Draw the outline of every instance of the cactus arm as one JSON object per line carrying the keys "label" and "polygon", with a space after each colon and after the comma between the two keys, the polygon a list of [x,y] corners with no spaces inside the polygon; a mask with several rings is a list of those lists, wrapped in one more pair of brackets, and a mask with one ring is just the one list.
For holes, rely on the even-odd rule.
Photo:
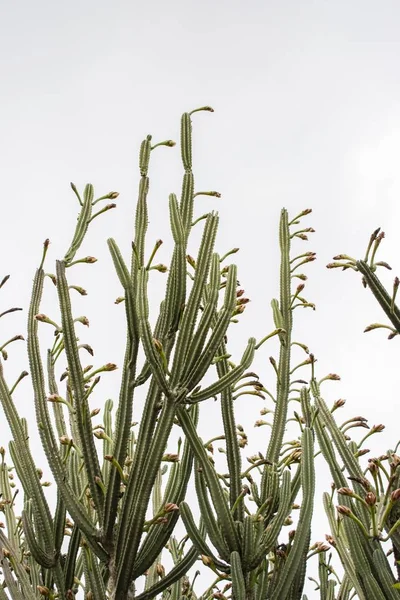
{"label": "cactus arm", "polygon": [[46,569],[50,569],[54,567],[57,560],[56,554],[54,551],[51,555],[42,548],[37,540],[35,531],[31,522],[32,514],[27,515],[28,506],[22,512],[22,523],[25,536],[29,549],[37,563]]}
{"label": "cactus arm", "polygon": [[[3,368],[0,361],[0,396],[4,412],[10,427],[15,443],[18,448],[18,457],[15,465],[18,469],[18,473],[28,497],[34,499],[34,505],[35,517],[37,525],[41,527],[41,531],[46,538],[46,546],[50,548],[53,534],[52,529],[52,519],[36,469],[31,453],[28,446],[26,436],[21,422],[4,377]],[[13,459],[17,452],[12,454]],[[10,443],[10,453],[12,447]]]}
{"label": "cactus arm", "polygon": [[116,544],[116,553],[118,557],[118,568],[116,580],[116,595],[126,593],[131,582],[134,565],[142,533],[147,507],[151,492],[175,416],[175,408],[173,403],[165,399],[164,404],[149,453],[148,460],[137,484],[136,489],[131,501],[124,506],[125,516],[129,515],[126,528],[119,525]]}
{"label": "cactus arm", "polygon": [[91,591],[95,600],[106,600],[107,598],[106,588],[102,577],[97,559],[92,552],[90,548],[84,545],[82,551],[85,575],[86,591]]}
{"label": "cactus arm", "polygon": [[350,600],[350,594],[353,589],[353,586],[349,577],[348,577],[347,573],[345,573],[342,579],[339,591],[337,598],[337,600]]}
{"label": "cactus arm", "polygon": [[[160,551],[166,544],[171,535],[179,516],[174,512],[160,533],[160,525],[153,525],[150,529],[139,551],[135,562],[133,576],[135,578],[144,573],[153,562]],[[174,463],[164,494],[162,504],[165,505],[169,502],[179,505],[184,500],[189,480],[192,473],[193,455],[187,440],[185,440],[181,463]],[[198,407],[194,406],[191,412],[191,417],[196,427],[197,426],[198,416]]]}
{"label": "cactus arm", "polygon": [[[58,395],[58,388],[55,377],[54,366],[53,358],[51,350],[48,350],[47,355],[47,371],[48,385],[50,394],[54,394]],[[64,417],[62,406],[58,403],[52,403],[55,418],[56,426],[57,433],[59,438],[67,433],[67,430]]]}
{"label": "cactus arm", "polygon": [[[28,575],[20,561],[19,557],[19,553],[0,529],[0,561],[7,587],[11,594],[12,600],[36,600],[40,597],[38,592],[33,592]],[[12,567],[18,580],[18,586],[16,585],[9,562],[11,560]],[[10,558],[6,559],[4,552],[7,551]]]}
{"label": "cactus arm", "polygon": [[376,568],[378,582],[387,600],[399,600],[400,596],[400,591],[394,587],[396,580],[392,572],[385,554],[379,543],[373,553],[373,562]]}
{"label": "cactus arm", "polygon": [[[209,292],[209,296],[198,329],[193,337],[193,341],[189,349],[188,356],[196,357],[196,360],[191,362],[185,370],[182,378],[184,387],[191,389],[198,384],[206,372],[215,356],[218,349],[223,339],[230,322],[235,307],[236,295],[236,285],[237,277],[236,268],[233,264],[229,268],[225,292],[224,305],[216,316],[214,308],[218,299],[219,283],[219,270],[218,273],[218,284],[215,275],[216,262],[218,259],[218,255],[213,255],[212,265],[210,277]],[[212,332],[208,343],[204,346],[203,342],[210,326],[212,325]]]}
{"label": "cactus arm", "polygon": [[200,510],[205,526],[206,531],[209,538],[213,545],[217,550],[219,555],[225,562],[229,562],[230,552],[224,537],[221,535],[221,531],[214,516],[214,510],[209,499],[205,481],[203,474],[200,470],[197,460],[195,463],[195,471],[194,473],[196,494]]}
{"label": "cactus arm", "polygon": [[8,539],[14,547],[18,547],[19,542],[17,532],[17,521],[12,503],[13,495],[12,490],[10,485],[9,474],[7,465],[4,461],[3,455],[0,465],[0,497],[5,506],[2,509],[5,515]]}
{"label": "cactus arm", "polygon": [[92,184],[86,184],[84,191],[84,197],[82,206],[75,232],[69,249],[65,255],[64,260],[66,264],[71,262],[82,243],[87,231],[92,214],[92,206],[94,195],[94,190]]}
{"label": "cactus arm", "polygon": [[220,524],[222,530],[230,551],[239,550],[239,543],[236,530],[232,516],[228,506],[215,470],[212,466],[209,461],[201,439],[199,437],[191,419],[184,408],[179,407],[177,410],[180,423],[191,445],[193,453],[203,470]]}
{"label": "cactus arm", "polygon": [[291,486],[290,473],[287,469],[283,474],[281,487],[279,493],[279,506],[276,514],[263,533],[259,541],[259,547],[250,566],[251,569],[256,568],[267,554],[271,551],[272,547],[276,542],[278,535],[281,530],[285,520],[290,513],[291,509]]}
{"label": "cactus arm", "polygon": [[[204,309],[198,326],[188,351],[188,356],[198,357],[194,364],[190,364],[191,368],[189,372],[187,365],[185,368],[182,376],[183,386],[191,389],[201,379],[204,374],[204,367],[203,350],[206,338],[215,318],[216,309],[219,295],[220,281],[220,263],[218,254],[214,253],[212,257],[209,284],[207,287],[207,297]],[[216,349],[207,357],[208,361],[207,364],[209,367],[209,362],[214,357]],[[228,315],[230,320],[232,312]]]}
{"label": "cactus arm", "polygon": [[[135,293],[129,272],[124,262],[118,247],[113,239],[109,239],[108,244],[117,274],[125,293],[125,307],[128,330],[120,391],[119,396],[119,402],[113,438],[114,442],[112,454],[120,465],[124,464],[126,456],[128,439],[132,420],[134,384],[139,341],[139,337],[135,304]],[[107,488],[104,513],[104,536],[107,541],[111,539],[117,512],[120,481],[120,475],[117,469],[108,468]]]}
{"label": "cactus arm", "polygon": [[148,272],[146,269],[140,269],[138,275],[138,284],[137,305],[136,305],[139,327],[140,336],[146,357],[149,362],[151,370],[161,391],[164,393],[167,398],[171,398],[171,391],[165,375],[164,368],[161,358],[155,347],[154,339],[148,319],[149,315],[148,298],[147,292]]}
{"label": "cactus arm", "polygon": [[[291,283],[290,250],[290,236],[287,211],[284,209],[281,213],[279,235],[281,256],[280,277],[280,303],[279,310],[281,318],[281,325],[275,325],[283,328],[286,333],[284,337],[280,341],[280,350],[277,389],[277,401],[275,407],[273,423],[270,439],[266,455],[266,457],[272,464],[278,461],[285,429],[286,425],[288,402],[290,379],[290,362],[292,319],[290,281]],[[265,501],[264,497],[261,501]]]}
{"label": "cactus arm", "polygon": [[192,402],[200,402],[212,397],[222,392],[227,388],[235,384],[252,363],[254,355],[256,342],[255,338],[249,338],[248,344],[243,354],[240,364],[229,371],[218,380],[202,390],[193,394],[187,398],[187,401]]}
{"label": "cactus arm", "polygon": [[257,582],[255,589],[255,600],[265,600],[267,597],[267,593],[269,581],[268,578],[269,573],[268,572],[269,564],[268,560],[264,559],[260,566],[259,571]]}
{"label": "cactus arm", "polygon": [[67,590],[72,589],[74,583],[74,579],[76,572],[76,564],[81,541],[81,533],[79,527],[74,525],[70,539],[68,547],[67,555],[65,560],[64,569],[64,574],[65,586]]}
{"label": "cactus arm", "polygon": [[395,303],[392,307],[392,299],[383,286],[379,279],[368,264],[364,261],[357,261],[357,267],[363,275],[374,296],[381,306],[387,316],[394,326],[398,333],[400,333],[400,310]]}
{"label": "cactus arm", "polygon": [[85,391],[82,367],[80,361],[71,307],[68,285],[65,273],[65,263],[57,261],[56,271],[57,277],[57,288],[60,307],[65,349],[69,370],[69,381],[74,394],[74,406],[76,413],[76,419],[82,451],[85,458],[84,463],[90,490],[97,512],[100,525],[102,526],[104,519],[104,497],[99,487],[96,483],[96,478],[101,479],[101,471],[94,441],[88,401]]}
{"label": "cactus arm", "polygon": [[[345,572],[350,579],[352,585],[356,591],[359,598],[359,600],[368,600],[363,586],[358,576],[361,572],[355,558],[354,552],[349,553],[348,549],[345,542],[347,535],[343,535],[343,532],[339,533],[335,511],[329,494],[324,493],[323,500],[325,511],[327,515],[334,538],[339,556],[345,569]],[[355,545],[350,547],[350,550],[359,550]],[[363,555],[362,549],[359,555]]]}
{"label": "cactus arm", "polygon": [[136,600],[150,600],[158,595],[184,576],[194,564],[198,557],[198,553],[197,548],[193,546],[186,554],[182,560],[175,565],[165,577],[143,593],[137,595]]}
{"label": "cactus arm", "polygon": [[189,295],[188,301],[183,313],[179,333],[175,350],[175,354],[171,374],[171,386],[173,387],[177,385],[188,357],[188,350],[190,346],[193,335],[197,315],[200,307],[200,303],[210,266],[217,229],[218,223],[218,215],[210,214],[207,218],[204,229],[201,243],[199,251],[199,256],[192,289]]}
{"label": "cactus arm", "polygon": [[233,600],[245,600],[246,596],[246,588],[245,581],[243,575],[242,566],[240,556],[238,551],[232,552],[230,557],[231,567],[232,586],[233,596]]}
{"label": "cactus arm", "polygon": [[223,572],[229,572],[229,566],[223,563],[219,560],[215,556],[206,541],[200,530],[196,525],[190,508],[186,502],[181,502],[179,506],[180,515],[185,526],[186,531],[194,545],[197,549],[199,554],[209,557],[214,563],[217,569]]}
{"label": "cactus arm", "polygon": [[313,509],[315,486],[315,474],[313,433],[310,428],[305,427],[302,434],[302,469],[301,474],[302,480],[303,500],[300,512],[299,521],[291,550],[280,575],[279,580],[274,590],[271,600],[278,600],[284,598],[289,591],[301,562],[303,561],[308,550],[309,536],[310,526]]}

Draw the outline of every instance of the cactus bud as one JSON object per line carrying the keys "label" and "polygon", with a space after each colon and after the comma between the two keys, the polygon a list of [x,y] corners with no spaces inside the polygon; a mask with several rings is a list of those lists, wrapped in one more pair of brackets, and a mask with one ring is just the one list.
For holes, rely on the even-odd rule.
{"label": "cactus bud", "polygon": [[368,492],[365,497],[365,499],[366,503],[370,506],[374,506],[376,503],[376,499],[377,501],[376,495],[372,492]]}
{"label": "cactus bud", "polygon": [[400,490],[399,488],[395,490],[391,493],[391,500],[393,503],[398,501],[400,498]]}
{"label": "cactus bud", "polygon": [[337,512],[341,515],[343,515],[348,516],[352,514],[352,512],[347,506],[339,505],[335,508],[337,508]]}
{"label": "cactus bud", "polygon": [[342,487],[337,490],[339,494],[352,497],[354,496],[354,493],[350,488],[346,487]]}

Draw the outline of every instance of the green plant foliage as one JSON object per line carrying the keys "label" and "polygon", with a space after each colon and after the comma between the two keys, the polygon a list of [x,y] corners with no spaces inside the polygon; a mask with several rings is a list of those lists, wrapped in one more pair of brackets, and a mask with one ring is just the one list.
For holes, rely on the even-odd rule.
{"label": "green plant foliage", "polygon": [[[169,195],[170,233],[174,245],[169,265],[154,264],[160,240],[149,251],[147,233],[151,159],[156,148],[175,146],[171,140],[153,144],[150,134],[142,142],[139,154],[139,184],[131,257],[125,258],[113,238],[107,242],[122,296],[116,300],[126,311],[126,342],[119,389],[102,407],[102,423],[94,422],[99,412],[90,406],[104,375],[118,367],[113,363],[85,366],[86,355],[95,356],[92,348],[78,339],[78,328],[88,324],[87,316],[75,317],[74,294],[86,295],[84,288],[75,284],[74,265],[95,263],[94,256],[79,258],[79,252],[94,219],[117,206],[112,202],[97,210],[96,204],[118,198],[117,191],[96,198],[93,185],[87,184],[82,194],[71,184],[80,208],[75,233],[63,259],[56,261],[55,275],[46,275],[48,239],[35,275],[28,315],[27,350],[37,429],[57,490],[55,511],[50,510],[41,473],[33,459],[26,420],[19,414],[13,397],[16,389],[28,375],[26,371],[9,387],[3,363],[8,358],[6,347],[23,336],[15,336],[0,347],[0,401],[11,431],[9,459],[3,446],[0,451],[0,511],[4,516],[0,536],[0,599],[119,600],[212,600],[307,600],[303,593],[308,559],[318,555],[318,580],[314,580],[321,600],[399,598],[398,583],[381,544],[392,541],[395,558],[400,561],[399,458],[393,451],[370,462],[368,479],[360,464],[364,439],[357,445],[345,432],[361,420],[339,425],[321,396],[321,382],[338,376],[315,377],[315,359],[305,344],[293,339],[293,323],[297,308],[315,308],[303,295],[306,277],[300,268],[315,260],[315,252],[292,250],[314,230],[302,224],[310,208],[291,219],[283,208],[279,224],[280,262],[279,298],[271,300],[273,331],[259,338],[250,337],[237,363],[232,360],[227,333],[240,319],[248,301],[239,285],[236,265],[226,263],[236,248],[221,256],[217,251],[219,217],[215,211],[196,217],[198,196],[220,196],[216,191],[196,192],[193,170],[192,121],[198,112],[213,112],[207,105],[182,115],[180,144],[183,169],[181,196]],[[336,574],[328,544],[311,543],[315,484],[315,453],[321,452],[331,471],[335,490],[323,498],[332,533],[327,542],[336,550],[345,572],[341,580]],[[266,430],[264,451],[246,458],[250,466],[243,466],[248,434],[236,421],[235,401],[244,394],[269,400],[272,406],[261,413],[273,415],[271,423],[259,418],[255,425]],[[342,255],[334,265],[359,270],[393,325],[391,337],[399,332],[400,312],[394,304],[398,279],[391,298],[376,276],[374,259],[381,237],[375,231],[364,262]],[[269,391],[251,369],[254,357],[271,338],[278,347],[278,357],[269,357],[277,388]],[[219,402],[223,432],[215,439],[204,441],[198,433],[199,412],[212,399]],[[155,316],[149,303],[149,282],[165,273],[165,295]],[[59,311],[50,317],[41,312],[41,302],[49,279],[57,288]],[[38,331],[43,324],[54,329],[54,342],[44,363]],[[223,440],[226,473],[221,472],[213,454],[215,440]],[[14,472],[23,491],[23,510],[17,511]],[[194,229],[201,239],[196,257],[189,254]],[[298,369],[312,370],[310,380],[298,379]],[[288,427],[296,432],[293,441],[285,441]],[[142,411],[137,411],[137,395],[145,399]],[[187,492],[190,484],[196,490],[196,503]],[[334,494],[341,496],[337,510],[333,502]],[[1,316],[20,309],[5,310]]]}

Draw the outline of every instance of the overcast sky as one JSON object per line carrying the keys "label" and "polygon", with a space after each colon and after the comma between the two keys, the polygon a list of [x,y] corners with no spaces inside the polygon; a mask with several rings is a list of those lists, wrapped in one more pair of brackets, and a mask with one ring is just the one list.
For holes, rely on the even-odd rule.
{"label": "overcast sky", "polygon": [[[94,222],[82,252],[99,257],[99,263],[76,270],[76,283],[88,288],[90,297],[76,300],[76,314],[88,314],[92,327],[81,335],[97,349],[97,361],[121,363],[124,338],[123,308],[112,303],[121,292],[104,241],[114,236],[127,257],[129,251],[138,178],[137,159],[139,143],[150,132],[156,141],[179,138],[179,114],[209,103],[216,112],[194,114],[194,169],[197,189],[218,189],[222,199],[198,198],[197,215],[216,208],[222,219],[216,248],[222,253],[238,245],[239,279],[251,301],[235,331],[232,353],[237,361],[250,334],[260,338],[273,328],[270,299],[278,295],[278,220],[282,206],[293,216],[306,207],[314,211],[303,223],[316,229],[309,243],[297,242],[298,251],[315,250],[319,260],[307,267],[306,297],[317,305],[317,311],[296,311],[295,338],[308,345],[318,358],[318,377],[333,371],[341,375],[341,383],[327,383],[322,391],[330,403],[340,397],[348,399],[342,418],[361,414],[372,424],[386,423],[386,430],[372,447],[379,454],[396,445],[399,434],[397,414],[399,381],[398,358],[399,338],[389,342],[382,330],[363,335],[363,328],[371,322],[386,322],[382,312],[354,272],[327,271],[325,265],[340,251],[362,259],[370,233],[380,225],[386,234],[380,257],[391,264],[394,272],[381,274],[388,285],[400,271],[398,228],[400,217],[400,85],[399,56],[400,4],[396,1],[374,2],[369,0],[199,1],[142,2],[87,0],[63,2],[22,0],[0,4],[0,68],[1,96],[0,143],[2,226],[0,242],[2,261],[0,276],[10,272],[13,278],[1,292],[2,311],[11,304],[27,307],[34,270],[40,260],[42,241],[48,236],[52,243],[47,269],[53,271],[52,260],[63,256],[70,241],[78,209],[68,182],[73,181],[81,188],[90,180],[99,194],[119,190],[118,209]],[[167,208],[168,193],[181,191],[181,168],[178,149],[160,148],[154,156],[151,173],[149,249],[158,237],[165,239],[159,260],[167,263],[170,250]],[[246,425],[250,436],[263,402],[244,398],[238,405],[238,420]],[[255,364],[262,380],[273,388],[273,373],[267,357],[277,351],[273,343],[259,351]],[[6,373],[10,381],[27,365],[23,352],[15,346],[11,351]],[[2,322],[2,338],[25,329],[25,320],[17,313]],[[117,375],[105,378],[98,402],[116,394]],[[56,318],[56,294],[49,284],[42,309]],[[28,382],[19,400],[22,414],[34,416]],[[321,540],[328,529],[322,524],[312,537]],[[203,406],[203,425],[216,408]],[[330,485],[321,470],[319,491]],[[6,444],[9,432],[4,426],[1,443]]]}

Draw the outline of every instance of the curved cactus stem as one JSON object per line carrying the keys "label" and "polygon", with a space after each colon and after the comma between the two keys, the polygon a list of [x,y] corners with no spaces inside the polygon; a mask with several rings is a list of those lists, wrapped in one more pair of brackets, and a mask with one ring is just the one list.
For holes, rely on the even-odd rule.
{"label": "curved cactus stem", "polygon": [[192,450],[204,473],[214,505],[226,543],[231,551],[238,551],[239,547],[239,542],[234,522],[215,470],[212,466],[209,461],[201,439],[200,439],[186,410],[182,407],[178,407],[177,412],[180,423],[191,445]]}
{"label": "curved cactus stem", "polygon": [[143,593],[137,595],[136,600],[150,600],[168,588],[184,576],[194,564],[198,557],[198,552],[197,548],[193,546],[186,554],[182,560],[175,565],[165,577]]}
{"label": "curved cactus stem", "polygon": [[226,373],[222,375],[222,377],[202,390],[193,394],[186,399],[189,403],[196,402],[200,402],[210,398],[224,391],[236,383],[252,363],[254,356],[256,342],[255,338],[250,338],[247,346],[243,354],[240,364]]}
{"label": "curved cactus stem", "polygon": [[200,530],[196,525],[190,508],[186,502],[183,502],[179,505],[180,515],[185,526],[186,531],[194,545],[196,546],[198,553],[210,557],[214,564],[215,564],[216,568],[223,572],[229,572],[229,565],[223,563],[215,557],[212,551],[205,540],[205,535],[202,535]]}
{"label": "curved cactus stem", "polygon": [[219,555],[227,564],[229,561],[230,554],[228,546],[222,534],[214,514],[214,509],[209,499],[205,479],[198,462],[196,460],[194,472],[196,494],[201,514],[205,525],[205,529],[209,538],[213,545],[217,550]]}
{"label": "curved cactus stem", "polygon": [[386,315],[394,326],[398,333],[400,333],[400,310],[396,304],[393,304],[391,296],[389,295],[379,279],[368,264],[364,261],[357,261],[357,267],[364,277],[373,294],[381,306]]}

